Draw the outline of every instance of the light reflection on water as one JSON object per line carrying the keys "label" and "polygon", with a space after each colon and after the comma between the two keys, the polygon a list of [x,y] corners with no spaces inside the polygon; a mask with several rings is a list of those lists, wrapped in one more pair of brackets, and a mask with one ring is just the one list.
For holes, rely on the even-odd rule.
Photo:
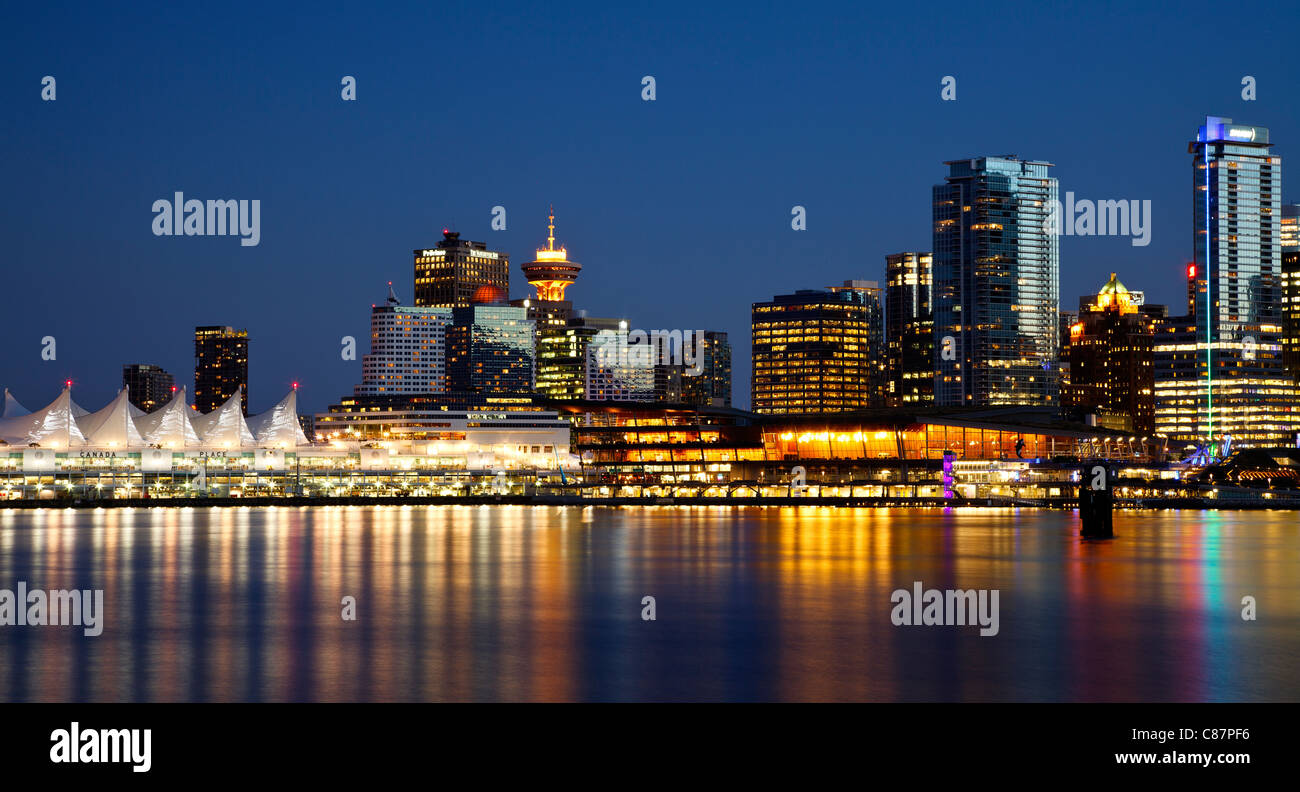
{"label": "light reflection on water", "polygon": [[[1115,541],[1083,542],[1072,514],[1029,510],[937,510],[723,507],[602,507],[436,506],[188,509],[0,510],[0,588],[105,589],[105,630],[94,638],[73,627],[0,627],[0,700],[975,700],[1294,700],[1300,697],[1300,519],[1285,512],[1118,512]],[[918,580],[927,588],[1000,589],[1000,633],[984,638],[973,627],[894,627],[889,594]],[[1241,620],[1241,597],[1257,597],[1259,620]],[[657,621],[641,621],[642,596],[657,597]],[[358,620],[340,619],[343,596],[358,600]]]}

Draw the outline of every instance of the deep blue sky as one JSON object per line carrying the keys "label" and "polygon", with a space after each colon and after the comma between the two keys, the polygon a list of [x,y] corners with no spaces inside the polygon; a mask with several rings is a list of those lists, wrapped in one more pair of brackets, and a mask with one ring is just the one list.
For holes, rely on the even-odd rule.
{"label": "deep blue sky", "polygon": [[[512,256],[512,297],[527,294],[519,266],[544,239],[546,205],[556,204],[559,239],[585,268],[569,296],[594,316],[627,316],[634,327],[726,329],[734,342],[735,403],[748,406],[750,302],[854,278],[882,280],[885,253],[930,249],[930,188],[944,177],[943,160],[1006,153],[1053,162],[1062,188],[1083,197],[1149,199],[1154,203],[1152,244],[1134,248],[1125,237],[1062,239],[1062,305],[1100,287],[1111,270],[1153,302],[1181,301],[1180,266],[1191,254],[1191,175],[1186,145],[1208,113],[1269,127],[1285,166],[1300,148],[1300,110],[1294,87],[1300,12],[1294,4],[1216,3],[908,3],[582,4],[413,3],[380,12],[352,2],[342,7],[172,3],[89,12],[61,3],[21,4],[6,14],[0,50],[0,267],[2,273],[0,379],[30,410],[44,405],[72,377],[77,400],[93,410],[117,392],[123,362],[157,362],[191,385],[194,324],[246,325],[251,333],[250,411],[262,411],[300,380],[302,410],[319,411],[360,380],[360,363],[340,360],[340,337],[353,334],[366,352],[370,306],[393,280],[403,300],[412,301],[412,249],[433,244],[447,224]],[[193,198],[261,199],[261,245],[242,248],[234,237],[154,237],[151,204],[178,190]],[[490,231],[490,208],[500,203],[508,210],[508,231]],[[357,102],[340,100],[342,75],[358,78]],[[790,209],[807,206],[808,231],[791,231]],[[940,79],[957,77],[957,102],[940,101]],[[1241,76],[1257,77],[1258,101],[1241,100]],[[57,77],[57,101],[40,101],[42,76]],[[656,77],[658,101],[641,101],[641,77]],[[57,361],[41,360],[41,337],[57,338]],[[1300,202],[1300,183],[1286,176],[1285,200]]]}

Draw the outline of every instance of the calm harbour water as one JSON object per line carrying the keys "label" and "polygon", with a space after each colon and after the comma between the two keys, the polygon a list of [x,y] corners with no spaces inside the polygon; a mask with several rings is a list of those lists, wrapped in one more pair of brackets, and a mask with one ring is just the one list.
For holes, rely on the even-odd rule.
{"label": "calm harbour water", "polygon": [[[1081,541],[1071,513],[1029,510],[933,510],[729,507],[627,507],[420,506],[206,509],[0,510],[0,589],[104,589],[104,634],[88,638],[76,627],[0,626],[0,701],[494,700],[1121,700],[1125,701],[1292,700],[1300,699],[1300,515],[1283,512],[1117,512],[1114,541]],[[1000,633],[982,638],[975,627],[894,627],[890,593],[918,581],[928,588],[999,589]],[[1241,599],[1248,594],[1258,602],[1258,620],[1241,619]],[[343,596],[357,598],[357,620],[341,619]],[[641,620],[644,595],[656,597],[657,620]]]}

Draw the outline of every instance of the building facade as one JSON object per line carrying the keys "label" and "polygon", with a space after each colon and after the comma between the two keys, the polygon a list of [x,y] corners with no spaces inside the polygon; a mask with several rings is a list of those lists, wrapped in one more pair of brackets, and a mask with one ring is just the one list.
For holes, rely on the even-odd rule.
{"label": "building facade", "polygon": [[718,331],[702,331],[702,341],[698,330],[693,340],[694,353],[699,359],[693,367],[684,365],[681,380],[681,401],[689,405],[716,407],[730,407],[732,403],[732,353],[727,333]]}
{"label": "building facade", "polygon": [[452,321],[452,309],[447,307],[401,306],[390,284],[389,295],[385,304],[372,307],[370,352],[362,356],[362,382],[354,387],[354,395],[441,393],[449,389],[446,367],[446,332]]}
{"label": "building facade", "polygon": [[224,326],[201,326],[195,328],[195,373],[194,404],[200,413],[207,413],[216,409],[237,392],[241,393],[241,404],[243,412],[247,414],[247,400],[249,340],[247,330]]}
{"label": "building facade", "polygon": [[875,378],[870,351],[871,322],[863,291],[851,289],[836,290],[801,290],[789,295],[777,295],[772,301],[752,303],[751,322],[752,355],[751,410],[761,414],[789,414],[835,412],[865,408],[872,398],[872,384]]}
{"label": "building facade", "polygon": [[885,297],[886,319],[885,335],[887,355],[888,382],[887,405],[892,406],[915,406],[932,404],[934,399],[934,335],[932,254],[920,252],[903,252],[886,256],[886,286]]}
{"label": "building facade", "polygon": [[456,308],[452,312],[452,323],[446,331],[447,362],[446,367],[449,389],[453,391],[488,394],[531,393],[534,385],[534,324],[527,316],[527,309],[498,302],[483,302]]}
{"label": "building facade", "polygon": [[128,390],[130,403],[147,413],[153,411],[167,403],[172,397],[175,390],[173,376],[159,366],[148,364],[123,365],[122,387]]}
{"label": "building facade", "polygon": [[950,161],[945,184],[933,187],[933,240],[935,340],[935,402],[941,406],[1059,405],[1059,382],[1053,365],[1058,357],[1059,263],[1058,238],[1048,223],[1059,188],[1047,162],[1027,161],[1009,156]]}
{"label": "building facade", "polygon": [[1157,431],[1181,445],[1201,445],[1220,450],[1228,440],[1241,445],[1294,445],[1300,425],[1295,381],[1284,365],[1283,347],[1281,158],[1272,153],[1268,128],[1233,123],[1231,119],[1209,116],[1187,149],[1192,158],[1194,259],[1187,267],[1189,314],[1169,319],[1157,329],[1156,364]]}
{"label": "building facade", "polygon": [[1155,434],[1154,367],[1154,326],[1162,312],[1159,307],[1141,305],[1112,272],[1111,277],[1094,298],[1082,298],[1077,321],[1069,329],[1068,352],[1070,383],[1063,391],[1063,405],[1097,416],[1099,424],[1145,437]]}
{"label": "building facade", "polygon": [[655,347],[645,339],[631,340],[626,321],[620,321],[617,329],[601,329],[589,340],[586,351],[586,379],[584,396],[587,401],[651,402],[656,401],[655,376]]}
{"label": "building facade", "polygon": [[[1202,447],[1215,457],[1228,443],[1244,446],[1293,446],[1296,442],[1297,405],[1300,401],[1300,390],[1283,365],[1280,325],[1262,325],[1253,333],[1222,334],[1214,343],[1207,343],[1205,317],[1190,313],[1157,321],[1155,331],[1155,432],[1168,440],[1173,451]],[[1186,271],[1190,310],[1203,306],[1207,284],[1196,264],[1187,264]]]}
{"label": "building facade", "polygon": [[434,248],[414,250],[415,290],[415,305],[422,307],[462,307],[470,304],[475,293],[483,286],[491,286],[505,294],[509,293],[509,265],[508,254],[487,249],[486,243],[461,240],[459,233],[444,229],[443,238]]}
{"label": "building facade", "polygon": [[1300,383],[1300,205],[1291,204],[1282,206],[1281,235],[1281,275],[1283,346],[1283,362],[1294,380]]}

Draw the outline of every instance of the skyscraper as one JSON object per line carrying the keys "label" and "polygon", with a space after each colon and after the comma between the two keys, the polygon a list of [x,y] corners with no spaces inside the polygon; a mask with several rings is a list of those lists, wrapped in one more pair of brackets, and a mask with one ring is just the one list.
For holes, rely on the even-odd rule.
{"label": "skyscraper", "polygon": [[653,345],[642,339],[630,340],[626,321],[621,321],[615,330],[601,329],[591,338],[586,351],[586,376],[585,399],[595,401],[655,402],[655,351]]}
{"label": "skyscraper", "polygon": [[731,346],[726,332],[704,331],[702,343],[697,340],[694,333],[688,343],[699,357],[697,365],[698,373],[692,375],[690,367],[684,365],[682,380],[682,402],[699,406],[731,406],[732,396]]}
{"label": "skyscraper", "polygon": [[887,403],[891,406],[931,404],[934,399],[934,322],[932,309],[933,289],[932,257],[931,253],[903,252],[886,256],[886,327],[885,331],[888,377]]}
{"label": "skyscraper", "polygon": [[487,249],[486,243],[460,240],[459,233],[444,229],[442,239],[433,249],[418,249],[414,251],[415,285],[415,305],[434,307],[461,307],[469,305],[474,294],[483,286],[491,286],[507,294],[509,290],[509,263],[507,254]]}
{"label": "skyscraper", "polygon": [[853,292],[865,309],[866,333],[865,337],[866,369],[866,398],[864,407],[884,407],[887,400],[889,378],[888,361],[885,337],[885,319],[882,292],[877,281],[859,280],[844,280],[841,286],[830,287],[831,292]]}
{"label": "skyscraper", "polygon": [[935,402],[941,406],[1058,405],[1059,387],[1054,365],[1058,349],[1059,269],[1058,238],[1047,225],[1051,210],[1058,197],[1057,180],[1049,175],[1051,164],[1008,156],[950,161],[946,184],[933,187],[935,358]]}
{"label": "skyscraper", "polygon": [[1070,328],[1069,357],[1070,385],[1063,395],[1064,406],[1080,408],[1098,416],[1101,425],[1144,436],[1154,433],[1154,381],[1153,358],[1155,321],[1165,313],[1162,306],[1147,306],[1142,304],[1140,293],[1129,291],[1113,274],[1094,298],[1082,298],[1077,321]]}
{"label": "skyscraper", "polygon": [[248,357],[249,353],[247,329],[237,330],[229,326],[201,326],[195,328],[195,374],[194,403],[199,412],[206,413],[216,409],[237,392],[241,392],[241,409],[247,414]]}
{"label": "skyscraper", "polygon": [[390,282],[388,297],[384,304],[372,306],[370,352],[362,356],[362,382],[354,387],[354,395],[443,393],[448,390],[446,370],[446,332],[452,321],[452,307],[401,306]]}
{"label": "skyscraper", "polygon": [[1282,294],[1283,362],[1294,380],[1300,383],[1300,205],[1290,204],[1282,206],[1281,232],[1281,290]]}
{"label": "skyscraper", "polygon": [[751,410],[760,413],[819,413],[855,410],[870,406],[874,373],[869,351],[870,322],[865,290],[847,289],[834,290],[801,290],[789,295],[778,295],[768,302],[752,303],[751,322],[752,351]]}
{"label": "skyscraper", "polygon": [[1206,444],[1213,454],[1227,436],[1240,445],[1294,445],[1300,421],[1295,382],[1283,366],[1281,196],[1281,157],[1272,154],[1268,128],[1236,124],[1227,118],[1209,117],[1187,149],[1192,156],[1194,261],[1187,266],[1189,314],[1168,319],[1157,327],[1156,362],[1156,432],[1183,445]]}
{"label": "skyscraper", "polygon": [[1268,128],[1234,124],[1228,118],[1209,117],[1187,149],[1193,156],[1193,194],[1194,262],[1209,282],[1209,302],[1196,308],[1195,315],[1210,317],[1210,338],[1236,337],[1240,324],[1276,323],[1280,316],[1279,287],[1281,249],[1281,158],[1271,153]]}
{"label": "skyscraper", "polygon": [[506,304],[504,292],[485,284],[471,299],[471,304],[452,309],[452,325],[446,331],[446,367],[449,390],[461,393],[496,394],[518,394],[532,391],[534,383],[534,322],[527,318],[527,309]]}
{"label": "skyscraper", "polygon": [[157,365],[147,364],[131,364],[123,366],[123,387],[127,389],[129,401],[139,409],[150,412],[167,403],[172,397],[174,386],[174,379],[172,375]]}
{"label": "skyscraper", "polygon": [[548,398],[562,400],[581,400],[587,398],[588,347],[600,331],[618,331],[621,319],[587,317],[571,317],[561,325],[541,324],[537,331],[535,391]]}

